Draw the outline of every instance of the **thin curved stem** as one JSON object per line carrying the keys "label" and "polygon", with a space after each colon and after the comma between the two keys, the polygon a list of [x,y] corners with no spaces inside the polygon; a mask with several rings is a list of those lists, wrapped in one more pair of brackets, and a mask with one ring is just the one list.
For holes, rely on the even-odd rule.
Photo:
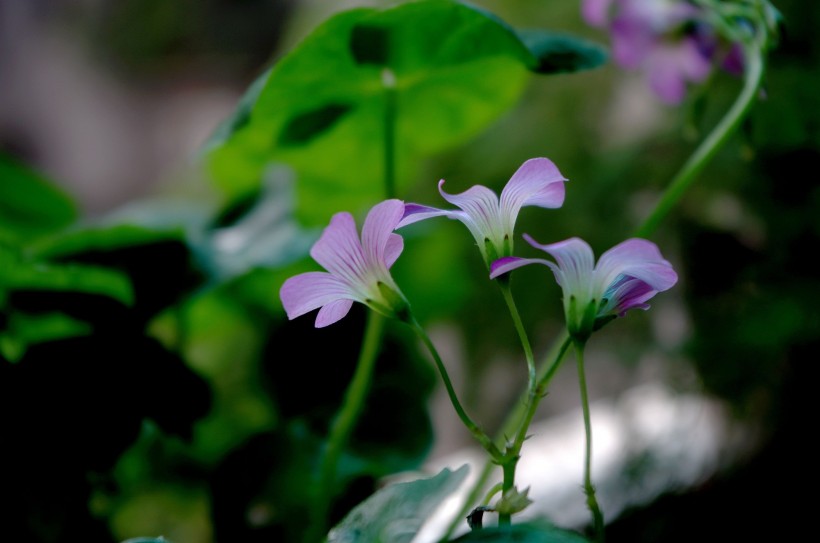
{"label": "thin curved stem", "polygon": [[[551,363],[542,365],[537,374],[537,380],[538,384],[536,394],[538,398],[543,397],[553,377],[562,363],[571,344],[570,337],[566,333],[549,352],[546,358]],[[444,535],[445,540],[453,534],[464,517],[472,508],[477,501],[486,483],[497,464],[487,459],[478,475],[472,489],[468,495],[458,515],[453,518]],[[525,425],[525,419],[531,420],[535,410],[530,411],[528,404],[522,399],[507,416],[497,439],[499,442]],[[522,391],[522,397],[529,397],[529,385],[526,390]]]}
{"label": "thin curved stem", "polygon": [[317,499],[311,511],[312,515],[311,527],[308,531],[307,543],[314,543],[321,540],[327,530],[327,518],[330,505],[335,494],[334,489],[337,468],[340,456],[355,426],[366,399],[381,344],[386,318],[375,311],[369,311],[362,347],[353,377],[346,391],[342,406],[331,427],[327,445],[322,458]]}
{"label": "thin curved stem", "polygon": [[481,502],[481,505],[487,506],[492,498],[498,493],[502,491],[503,483],[498,483],[490,488],[486,494]]}
{"label": "thin curved stem", "polygon": [[524,349],[528,371],[528,389],[530,392],[530,397],[534,393],[537,379],[533,353],[532,348],[512,294],[509,281],[497,281],[497,282],[507,305],[523,348]]}
{"label": "thin curved stem", "polygon": [[761,85],[764,72],[764,63],[762,51],[757,47],[748,46],[745,51],[748,62],[746,67],[744,85],[738,97],[727,113],[698,147],[671,182],[651,213],[636,230],[635,237],[649,237],[677,203],[699,174],[738,127],[749,111]]}
{"label": "thin curved stem", "polygon": [[500,460],[504,457],[501,452],[490,437],[471,419],[462,406],[455,391],[445,366],[442,361],[434,345],[427,334],[415,318],[411,317],[408,322],[430,353],[438,370],[450,400],[458,416],[473,436],[491,456],[495,460]]}
{"label": "thin curved stem", "polygon": [[604,543],[604,522],[603,515],[599,506],[591,479],[592,436],[590,412],[583,358],[584,344],[580,342],[574,342],[580,389],[586,440],[584,474],[584,488],[587,499],[587,505],[592,515],[595,542]]}

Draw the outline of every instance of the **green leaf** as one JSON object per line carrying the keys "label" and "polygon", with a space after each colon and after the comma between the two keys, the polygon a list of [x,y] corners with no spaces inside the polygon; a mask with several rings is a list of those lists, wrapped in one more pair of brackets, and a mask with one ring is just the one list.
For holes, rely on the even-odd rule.
{"label": "green leaf", "polygon": [[[341,12],[318,27],[260,80],[261,90],[254,87],[241,102],[239,111],[210,141],[208,160],[213,178],[232,200],[257,190],[267,165],[278,161],[293,167],[297,178],[297,217],[308,224],[323,224],[335,211],[346,210],[357,213],[384,196],[384,147],[387,104],[394,102],[397,185],[401,191],[413,179],[418,158],[472,139],[517,102],[537,61],[510,27],[491,14],[455,1],[425,1],[406,3],[387,10],[364,8]],[[257,97],[252,108],[248,102]]]}
{"label": "green leaf", "polygon": [[80,228],[44,240],[31,247],[31,254],[38,258],[56,260],[69,260],[77,255],[93,253],[99,254],[108,253],[120,249],[134,246],[151,244],[171,240],[180,240],[183,236],[181,230],[159,230],[131,224],[116,224],[112,225],[103,225]]}
{"label": "green leaf", "polygon": [[608,61],[607,49],[601,45],[566,34],[554,33],[536,29],[532,30],[518,30],[519,37],[537,59],[537,64],[533,71],[542,74],[571,73],[596,68]]}
{"label": "green leaf", "polygon": [[64,291],[107,296],[127,305],[133,304],[134,296],[131,284],[127,277],[118,271],[96,266],[72,263],[61,264],[35,260],[27,260],[0,246],[0,284],[5,291],[23,290],[42,291]]}
{"label": "green leaf", "polygon": [[209,274],[215,281],[222,282],[240,276],[257,268],[280,268],[306,257],[310,246],[318,237],[318,232],[301,228],[294,219],[293,200],[294,185],[292,171],[285,166],[277,165],[268,168],[261,191],[252,198],[240,202],[243,209],[235,214],[231,208],[224,212],[217,225],[202,233],[193,245]]}
{"label": "green leaf", "polygon": [[377,543],[387,541],[394,543],[405,543],[411,541],[425,522],[434,512],[440,503],[458,488],[468,475],[469,467],[465,465],[453,472],[446,468],[433,477],[404,483],[398,483],[385,487],[357,506],[328,534],[328,543]]}
{"label": "green leaf", "polygon": [[82,335],[91,335],[92,327],[87,323],[78,320],[59,312],[54,312],[41,315],[30,315],[20,312],[12,312],[8,319],[7,330],[0,329],[0,351],[8,360],[16,362],[23,356],[29,345]]}
{"label": "green leaf", "polygon": [[271,70],[266,70],[253,81],[241,98],[233,114],[222,122],[204,144],[202,148],[202,153],[206,153],[212,149],[219,146],[229,139],[232,134],[247,125],[250,120],[252,110],[266,84]]}
{"label": "green leaf", "polygon": [[515,524],[508,526],[486,528],[474,530],[452,541],[454,543],[543,543],[588,543],[588,540],[578,533],[558,528],[547,522],[542,520],[527,523]]}
{"label": "green leaf", "polygon": [[203,276],[198,264],[193,257],[183,226],[162,229],[148,228],[134,224],[99,224],[92,226],[65,232],[59,236],[44,239],[30,248],[29,253],[36,258],[58,263],[104,267],[126,275],[133,287],[135,303],[130,315],[146,322],[163,309],[179,301],[183,296],[202,284]]}
{"label": "green leaf", "polygon": [[67,227],[76,217],[75,205],[67,195],[40,175],[0,152],[0,230],[7,230],[19,239],[33,238]]}

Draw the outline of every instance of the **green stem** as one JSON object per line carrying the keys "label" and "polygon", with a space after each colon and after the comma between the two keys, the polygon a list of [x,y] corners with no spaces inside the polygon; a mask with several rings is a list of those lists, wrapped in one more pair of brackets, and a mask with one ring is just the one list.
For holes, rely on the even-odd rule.
{"label": "green stem", "polygon": [[[515,476],[515,472],[519,458],[519,455],[506,458],[506,460],[502,465],[503,480],[502,478],[502,498],[507,496],[508,492],[514,488]],[[507,526],[511,524],[511,513],[499,511],[498,522],[499,526]]]}
{"label": "green stem", "polygon": [[458,398],[446,369],[434,345],[420,324],[412,316],[408,322],[420,339],[424,344],[432,356],[441,377],[450,400],[458,416],[473,436],[491,456],[494,460],[499,461],[503,456],[501,452],[496,446],[492,439],[472,420],[463,408]]}
{"label": "green stem", "polygon": [[584,346],[583,342],[574,342],[581,395],[582,406],[586,439],[584,475],[584,488],[587,498],[587,505],[592,515],[593,521],[594,538],[596,542],[603,543],[604,539],[604,523],[603,516],[597,501],[595,490],[591,480],[591,470],[592,436],[589,404],[583,358]]}
{"label": "green stem", "polygon": [[543,376],[540,377],[538,381],[538,388],[545,394],[546,390],[554,375],[557,371],[561,364],[567,351],[572,343],[572,341],[568,334],[567,334],[560,343],[557,354],[553,356],[553,362],[547,369]]}
{"label": "green stem", "polygon": [[320,467],[319,492],[313,508],[311,527],[308,531],[307,543],[314,543],[321,540],[327,530],[328,514],[332,500],[335,495],[336,470],[340,456],[354,428],[367,396],[380,347],[386,319],[385,317],[373,311],[368,311],[368,318],[358,362],[352,379],[346,391],[342,406],[332,425]]}
{"label": "green stem", "polygon": [[507,305],[524,350],[528,369],[528,390],[531,398],[535,391],[537,379],[533,353],[529,340],[519,313],[512,295],[508,277],[507,280],[498,280],[497,282]]}
{"label": "green stem", "polygon": [[502,491],[503,487],[503,483],[499,483],[490,488],[490,489],[486,494],[482,500],[481,505],[488,506],[490,501],[496,494]]}
{"label": "green stem", "polygon": [[396,115],[397,115],[396,92],[395,88],[396,80],[395,75],[389,68],[385,68],[382,73],[382,81],[385,91],[384,132],[384,169],[385,191],[387,199],[396,198],[395,163]]}
{"label": "green stem", "polygon": [[[468,495],[458,515],[453,518],[444,536],[445,540],[453,534],[463,520],[464,516],[470,511],[478,499],[497,462],[487,460],[484,464],[476,479],[474,486]],[[536,397],[542,398],[557,370],[563,361],[571,343],[570,339],[567,334],[557,346],[552,348],[547,359],[553,361],[548,365],[543,365],[537,377],[538,385],[536,391]],[[508,414],[503,425],[500,433],[497,437],[497,441],[503,440],[505,435],[509,435],[525,425],[525,420],[531,420],[534,412],[531,408],[531,404],[521,401],[516,404],[516,408]],[[529,385],[526,390],[522,392],[522,396],[529,397]]]}
{"label": "green stem", "polygon": [[747,46],[745,51],[748,61],[745,71],[744,85],[738,97],[727,113],[698,147],[672,181],[650,215],[644,221],[634,234],[638,237],[649,237],[680,199],[706,165],[726,142],[748,113],[760,88],[764,72],[764,64],[763,55],[759,47]]}

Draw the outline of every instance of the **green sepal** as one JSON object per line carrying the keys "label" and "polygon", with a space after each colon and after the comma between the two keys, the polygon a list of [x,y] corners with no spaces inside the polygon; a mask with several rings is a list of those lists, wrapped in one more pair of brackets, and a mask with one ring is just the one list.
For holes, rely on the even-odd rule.
{"label": "green sepal", "polygon": [[484,249],[483,254],[488,269],[490,269],[493,262],[501,257],[492,241],[488,238],[484,237]]}
{"label": "green sepal", "polygon": [[519,492],[516,486],[509,491],[495,504],[494,509],[501,515],[505,514],[510,515],[523,511],[527,507],[533,502],[528,497],[530,487],[525,488],[524,490]]}
{"label": "green sepal", "polygon": [[386,304],[383,306],[377,302],[372,307],[386,316],[404,321],[408,321],[410,314],[409,303],[399,291],[380,281],[377,284],[383,302]]}
{"label": "green sepal", "polygon": [[617,315],[610,314],[605,316],[597,317],[593,325],[593,332],[600,330],[604,326],[613,320],[617,319]]}

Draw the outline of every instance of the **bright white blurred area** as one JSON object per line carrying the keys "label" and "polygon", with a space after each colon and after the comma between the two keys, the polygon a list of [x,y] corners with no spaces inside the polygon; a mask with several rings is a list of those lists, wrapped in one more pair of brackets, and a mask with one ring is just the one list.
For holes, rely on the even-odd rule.
{"label": "bright white blurred area", "polygon": [[[611,521],[628,508],[647,504],[662,494],[692,488],[713,476],[748,450],[751,429],[732,419],[721,403],[696,394],[674,392],[660,382],[650,382],[625,391],[615,398],[597,401],[590,406],[593,438],[592,479],[606,520]],[[518,518],[546,517],[559,526],[581,530],[590,520],[582,487],[585,443],[582,412],[578,409],[538,422],[531,427],[531,437],[525,442],[517,472],[517,484],[520,490],[530,486],[529,498],[534,502]],[[433,543],[439,540],[461,509],[467,496],[484,467],[485,453],[473,447],[438,458],[426,466],[431,474],[445,468],[456,469],[465,463],[470,465],[470,475],[457,494],[446,500],[417,536],[413,543]],[[489,478],[485,491],[500,480],[500,471]],[[470,530],[463,519],[453,534],[460,534]],[[496,515],[485,513],[485,525],[494,525]]]}

